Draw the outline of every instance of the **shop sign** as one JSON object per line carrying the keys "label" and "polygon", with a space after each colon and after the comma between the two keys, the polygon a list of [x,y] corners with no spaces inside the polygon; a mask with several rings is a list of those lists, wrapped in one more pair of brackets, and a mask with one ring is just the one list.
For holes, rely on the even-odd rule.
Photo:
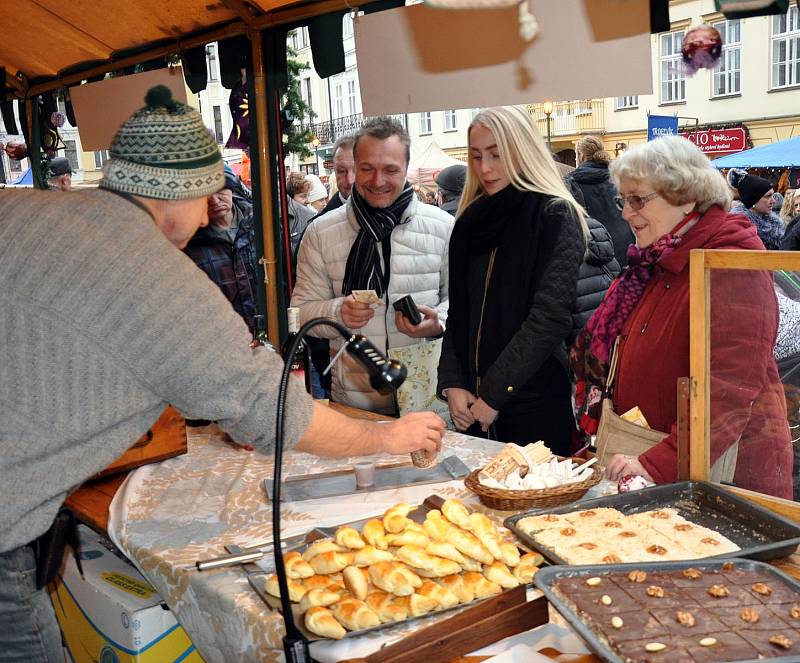
{"label": "shop sign", "polygon": [[648,142],[664,136],[672,136],[678,134],[678,116],[668,116],[648,115]]}
{"label": "shop sign", "polygon": [[705,153],[730,153],[739,152],[747,149],[747,137],[745,127],[733,127],[735,128],[703,130],[686,132],[681,132],[681,135],[689,140],[699,147]]}

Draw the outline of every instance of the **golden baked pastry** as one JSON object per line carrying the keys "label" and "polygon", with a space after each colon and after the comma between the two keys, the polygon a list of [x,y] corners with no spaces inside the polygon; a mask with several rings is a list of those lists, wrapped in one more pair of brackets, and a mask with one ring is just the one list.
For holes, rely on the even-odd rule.
{"label": "golden baked pastry", "polygon": [[385,539],[385,529],[382,520],[375,519],[371,519],[364,524],[362,531],[363,538],[368,544],[379,550],[385,550],[388,548],[388,544]]}
{"label": "golden baked pastry", "polygon": [[379,590],[374,590],[367,595],[366,602],[369,607],[377,614],[382,623],[387,623],[403,621],[408,618],[408,612],[406,608],[395,603],[395,598],[392,594]]}
{"label": "golden baked pastry", "polygon": [[441,512],[447,520],[463,529],[468,530],[470,529],[469,511],[461,501],[456,499],[447,499],[442,506]]}
{"label": "golden baked pastry", "polygon": [[491,596],[502,592],[500,585],[490,581],[481,574],[473,572],[468,572],[463,574],[463,579],[466,586],[473,592],[476,599]]}
{"label": "golden baked pastry", "polygon": [[[288,579],[289,598],[293,602],[299,602],[306,593],[307,589],[302,582],[296,580]],[[276,597],[280,597],[279,585],[277,575],[273,574],[266,579],[265,584],[265,591],[272,596]]]}
{"label": "golden baked pastry", "polygon": [[[465,563],[465,557],[450,543],[439,541],[432,541],[426,546],[425,550],[428,554],[451,560],[459,564]],[[517,553],[517,559],[519,559],[519,555]],[[512,547],[516,550],[516,546]]]}
{"label": "golden baked pastry", "polygon": [[438,603],[434,599],[414,593],[410,595],[395,599],[394,603],[399,606],[406,609],[410,617],[416,617],[421,616],[437,609]]}
{"label": "golden baked pastry", "polygon": [[378,616],[368,606],[364,601],[352,598],[349,598],[340,600],[330,608],[333,616],[339,623],[349,630],[356,631],[373,627],[378,626],[381,622]]}
{"label": "golden baked pastry", "polygon": [[362,549],[366,544],[357,530],[352,527],[344,526],[337,529],[334,539],[337,544],[345,548],[353,550]]}
{"label": "golden baked pastry", "polygon": [[414,574],[402,564],[397,562],[380,562],[370,566],[368,570],[370,581],[377,587],[382,590],[397,596],[405,596],[413,593],[416,587],[421,586],[422,582],[420,578]]}
{"label": "golden baked pastry", "polygon": [[484,566],[483,573],[488,580],[507,589],[513,589],[519,585],[519,580],[511,573],[506,565],[499,561],[496,561],[491,564]]}
{"label": "golden baked pastry", "polygon": [[472,534],[458,528],[454,527],[448,531],[448,542],[455,546],[461,553],[484,564],[491,564],[494,560],[494,558],[478,539]]}
{"label": "golden baked pastry", "polygon": [[309,563],[316,574],[330,574],[340,572],[346,567],[352,564],[354,554],[329,551],[319,554],[310,559]]}
{"label": "golden baked pastry", "polygon": [[336,592],[331,591],[326,588],[309,589],[303,596],[300,602],[300,611],[307,612],[310,608],[318,606],[326,607],[335,603],[341,599],[341,596]]}
{"label": "golden baked pastry", "polygon": [[287,577],[291,579],[300,579],[309,578],[314,575],[314,570],[302,557],[300,553],[295,551],[284,554],[284,564]]}
{"label": "golden baked pastry", "polygon": [[369,590],[369,575],[366,569],[359,568],[355,566],[348,566],[343,571],[344,584],[347,589],[352,595],[361,600],[365,599]]}
{"label": "golden baked pastry", "polygon": [[335,618],[330,610],[325,607],[311,607],[305,614],[304,620],[306,628],[314,634],[324,638],[341,639],[346,635],[346,631],[342,626]]}
{"label": "golden baked pastry", "polygon": [[381,561],[392,561],[394,556],[387,550],[380,550],[371,545],[366,545],[365,547],[353,552],[353,565],[361,567],[366,567]]}
{"label": "golden baked pastry", "polygon": [[447,609],[455,606],[459,604],[459,599],[454,593],[442,586],[430,580],[423,583],[421,587],[417,589],[416,594],[430,598],[436,601],[440,609]]}
{"label": "golden baked pastry", "polygon": [[404,503],[400,503],[389,508],[385,513],[383,519],[383,524],[387,533],[398,533],[403,531],[409,521],[407,516],[411,509],[410,505]]}
{"label": "golden baked pastry", "polygon": [[436,579],[436,583],[448,590],[458,597],[460,603],[469,603],[475,599],[474,589],[466,585],[462,576],[458,574],[455,574]]}
{"label": "golden baked pastry", "polygon": [[345,552],[346,548],[338,545],[332,540],[334,539],[321,539],[312,543],[302,554],[302,558],[308,563],[313,557],[326,552]]}

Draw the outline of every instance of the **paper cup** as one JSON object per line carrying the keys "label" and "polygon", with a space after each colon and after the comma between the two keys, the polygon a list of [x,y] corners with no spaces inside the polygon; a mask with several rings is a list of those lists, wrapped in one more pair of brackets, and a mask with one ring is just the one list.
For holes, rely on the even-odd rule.
{"label": "paper cup", "polygon": [[356,480],[356,487],[362,489],[371,487],[374,485],[375,463],[370,461],[362,461],[354,464],[353,468]]}

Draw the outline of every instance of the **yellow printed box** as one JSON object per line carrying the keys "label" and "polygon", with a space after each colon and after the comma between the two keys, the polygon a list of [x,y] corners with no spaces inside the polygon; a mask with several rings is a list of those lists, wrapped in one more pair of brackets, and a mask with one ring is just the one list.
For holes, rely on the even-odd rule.
{"label": "yellow printed box", "polygon": [[109,542],[88,528],[80,526],[81,556],[84,579],[78,572],[72,552],[68,549],[63,575],[49,587],[51,597],[63,634],[69,661],[76,663],[204,663],[187,635],[151,585],[133,566],[114,551]]}

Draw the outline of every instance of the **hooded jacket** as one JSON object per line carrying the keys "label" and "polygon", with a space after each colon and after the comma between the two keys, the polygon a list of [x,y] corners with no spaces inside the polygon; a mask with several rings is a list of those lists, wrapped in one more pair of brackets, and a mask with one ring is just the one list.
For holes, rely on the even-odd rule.
{"label": "hooded jacket", "polygon": [[607,229],[599,222],[591,217],[586,218],[589,229],[586,254],[579,270],[575,307],[572,314],[573,326],[572,333],[568,340],[568,345],[572,344],[591,316],[602,301],[608,288],[621,271],[620,266],[614,255],[614,248],[612,238]]}
{"label": "hooded jacket", "polygon": [[[738,440],[740,444],[734,481],[737,486],[788,499],[792,498],[792,449],[787,421],[785,398],[773,354],[778,326],[778,308],[770,273],[744,270],[715,270],[711,277],[710,348],[711,463]],[[657,484],[677,481],[677,407],[676,380],[689,374],[689,255],[692,248],[764,250],[754,227],[746,217],[713,207],[704,214],[673,252],[660,260],[638,304],[626,322],[620,338],[618,371],[613,396],[617,414],[639,406],[651,427],[669,434],[638,458]]]}
{"label": "hooded jacket", "polygon": [[622,268],[627,264],[627,248],[635,240],[628,224],[614,203],[614,198],[618,192],[614,184],[610,181],[608,165],[589,160],[584,162],[568,175],[565,180],[576,199],[586,210],[588,215],[599,221],[609,232],[613,241],[615,258]]}

